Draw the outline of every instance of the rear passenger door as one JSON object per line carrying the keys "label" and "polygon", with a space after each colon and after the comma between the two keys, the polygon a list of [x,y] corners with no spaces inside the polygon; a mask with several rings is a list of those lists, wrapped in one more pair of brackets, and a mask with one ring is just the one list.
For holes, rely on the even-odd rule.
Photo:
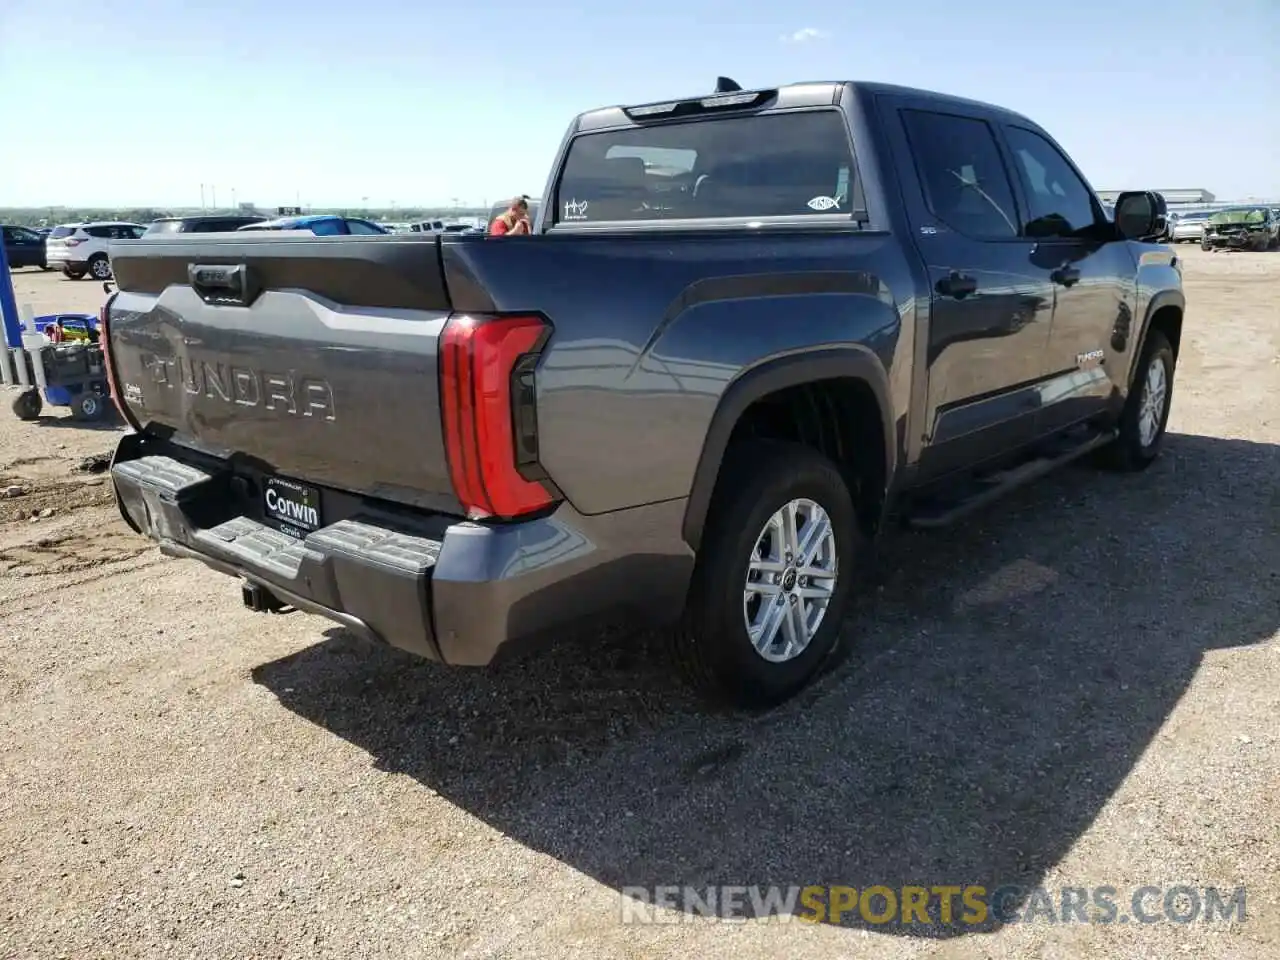
{"label": "rear passenger door", "polygon": [[1030,441],[1034,435],[1036,394],[1033,386],[1046,375],[1045,349],[1051,325],[1053,294],[1045,275],[1031,263],[1033,243],[1021,235],[1013,185],[995,124],[980,111],[934,101],[893,98],[886,128],[900,158],[904,196],[914,241],[927,267],[931,293],[926,355],[927,397],[923,447],[918,466],[921,481],[968,467]]}
{"label": "rear passenger door", "polygon": [[1037,427],[1041,435],[1054,432],[1103,412],[1116,389],[1125,390],[1128,371],[1124,356],[1109,346],[1118,323],[1127,324],[1136,300],[1136,264],[1130,248],[1118,235],[1089,185],[1060,148],[1042,132],[1029,125],[1005,123],[1003,133],[1011,155],[1024,211],[1020,231],[1033,245],[1033,259],[1047,273],[1054,288],[1055,308],[1046,354],[1051,378],[1041,392],[1042,410]]}

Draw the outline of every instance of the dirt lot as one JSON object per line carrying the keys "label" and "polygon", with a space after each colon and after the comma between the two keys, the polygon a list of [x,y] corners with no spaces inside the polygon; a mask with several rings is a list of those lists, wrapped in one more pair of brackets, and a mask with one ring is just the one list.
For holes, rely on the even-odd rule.
{"label": "dirt lot", "polygon": [[[0,956],[33,957],[757,957],[1280,957],[1280,254],[1209,255],[1183,245],[1190,310],[1165,457],[1137,479],[1071,468],[947,534],[903,535],[888,545],[883,585],[849,619],[860,644],[847,664],[799,701],[760,719],[707,715],[667,678],[646,635],[584,636],[496,671],[455,672],[366,647],[318,618],[254,616],[241,608],[235,582],[165,558],[120,523],[101,475],[78,469],[85,457],[110,450],[118,430],[73,426],[59,415],[24,424],[0,409],[0,486],[28,490],[0,503]],[[1068,925],[1039,921],[946,930],[691,920],[668,926],[621,925],[619,890],[629,885],[717,883],[1113,886],[1171,885],[1248,887],[1245,923]],[[24,271],[15,275],[19,301],[48,309],[97,309],[100,287]]]}

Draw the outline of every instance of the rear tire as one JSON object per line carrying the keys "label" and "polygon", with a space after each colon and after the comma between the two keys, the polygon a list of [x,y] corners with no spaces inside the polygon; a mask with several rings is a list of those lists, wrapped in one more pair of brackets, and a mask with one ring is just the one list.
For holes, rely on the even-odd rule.
{"label": "rear tire", "polygon": [[1151,330],[1148,334],[1141,353],[1130,390],[1118,424],[1119,432],[1117,439],[1102,450],[1104,465],[1117,471],[1134,472],[1146,469],[1158,456],[1163,442],[1171,405],[1175,366],[1173,350],[1165,335],[1160,330]]}
{"label": "rear tire", "polygon": [[813,449],[800,444],[767,440],[736,445],[726,457],[705,531],[683,621],[672,635],[672,655],[684,678],[709,700],[749,708],[770,707],[788,699],[813,680],[838,650],[844,611],[864,542],[850,491],[836,465]]}
{"label": "rear tire", "polygon": [[35,421],[39,416],[43,406],[43,400],[38,389],[28,389],[19,394],[12,402],[12,410],[19,419],[25,421]]}
{"label": "rear tire", "polygon": [[81,270],[75,270],[68,268],[64,268],[63,271],[64,276],[68,279],[77,280],[83,279],[85,272]]}
{"label": "rear tire", "polygon": [[88,260],[88,270],[95,280],[104,281],[109,279],[113,276],[109,260],[106,254],[95,254]]}

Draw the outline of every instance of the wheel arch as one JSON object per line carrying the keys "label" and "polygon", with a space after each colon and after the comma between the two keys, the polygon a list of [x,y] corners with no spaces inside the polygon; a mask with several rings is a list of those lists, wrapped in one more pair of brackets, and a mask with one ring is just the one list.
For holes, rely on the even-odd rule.
{"label": "wheel arch", "polygon": [[882,502],[896,469],[898,452],[892,407],[889,397],[888,376],[878,357],[868,348],[858,345],[818,348],[771,359],[743,371],[725,388],[711,421],[695,472],[682,527],[682,538],[695,552],[699,549],[716,488],[730,444],[745,415],[762,401],[792,389],[836,382],[848,384],[864,392],[874,404],[875,436],[879,443],[879,470],[882,489],[875,491]]}
{"label": "wheel arch", "polygon": [[1129,374],[1127,382],[1131,390],[1136,374],[1138,364],[1151,330],[1160,330],[1170,342],[1176,363],[1180,350],[1183,322],[1185,311],[1185,297],[1181,289],[1165,289],[1153,296],[1147,307],[1139,337],[1131,356]]}

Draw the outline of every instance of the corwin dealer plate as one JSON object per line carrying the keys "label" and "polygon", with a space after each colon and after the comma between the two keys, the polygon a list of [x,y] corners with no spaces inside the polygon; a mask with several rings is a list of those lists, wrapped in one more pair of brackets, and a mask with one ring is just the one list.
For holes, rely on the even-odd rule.
{"label": "corwin dealer plate", "polygon": [[283,532],[301,539],[308,533],[317,530],[321,525],[320,491],[316,488],[275,477],[266,479],[263,492],[265,516],[277,522]]}

